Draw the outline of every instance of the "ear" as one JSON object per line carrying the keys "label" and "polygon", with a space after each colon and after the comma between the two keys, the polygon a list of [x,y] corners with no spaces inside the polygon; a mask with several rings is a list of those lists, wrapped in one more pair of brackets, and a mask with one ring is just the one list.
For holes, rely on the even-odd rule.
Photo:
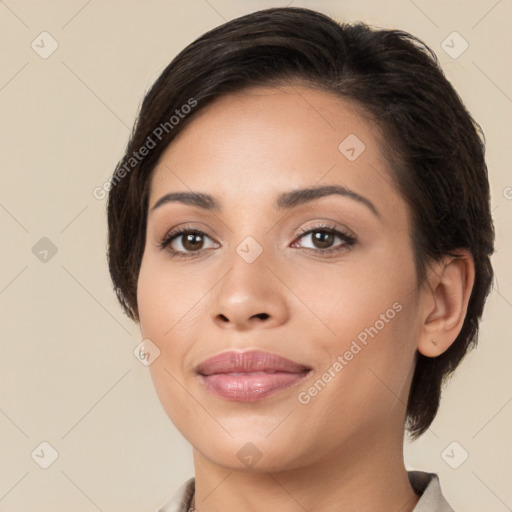
{"label": "ear", "polygon": [[425,282],[421,291],[422,296],[420,313],[421,317],[420,334],[417,348],[420,353],[428,357],[435,357],[446,351],[451,345],[459,334],[465,319],[469,300],[473,286],[475,273],[473,256],[466,249],[457,251],[460,255],[456,257],[448,256],[437,262],[430,268]]}

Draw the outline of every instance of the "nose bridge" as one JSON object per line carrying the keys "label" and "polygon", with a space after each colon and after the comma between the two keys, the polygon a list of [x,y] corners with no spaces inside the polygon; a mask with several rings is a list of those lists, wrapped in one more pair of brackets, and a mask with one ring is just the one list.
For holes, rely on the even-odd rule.
{"label": "nose bridge", "polygon": [[272,256],[268,250],[252,236],[246,236],[234,249],[228,257],[227,265],[229,269],[217,287],[212,299],[211,310],[212,318],[222,326],[232,326],[240,328],[246,328],[264,321],[267,326],[274,326],[286,321],[288,313],[286,299],[282,287],[267,266],[272,266]]}

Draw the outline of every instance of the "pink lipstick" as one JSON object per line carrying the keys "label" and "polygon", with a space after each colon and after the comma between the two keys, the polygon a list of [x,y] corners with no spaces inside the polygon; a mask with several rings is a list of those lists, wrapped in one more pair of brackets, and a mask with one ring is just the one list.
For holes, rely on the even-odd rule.
{"label": "pink lipstick", "polygon": [[206,360],[197,366],[196,370],[207,390],[227,400],[243,402],[247,402],[259,400],[302,381],[312,368],[268,352],[254,350],[256,351],[237,352],[233,351],[221,353]]}

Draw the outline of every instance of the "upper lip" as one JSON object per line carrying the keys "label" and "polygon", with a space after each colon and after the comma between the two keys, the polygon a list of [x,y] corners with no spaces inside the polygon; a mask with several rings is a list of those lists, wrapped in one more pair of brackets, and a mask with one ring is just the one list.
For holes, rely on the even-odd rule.
{"label": "upper lip", "polygon": [[213,374],[240,373],[267,372],[278,372],[301,373],[311,370],[307,366],[269,352],[257,350],[252,350],[243,352],[231,351],[221,353],[207,359],[199,364],[196,369],[197,373],[204,376],[208,376]]}

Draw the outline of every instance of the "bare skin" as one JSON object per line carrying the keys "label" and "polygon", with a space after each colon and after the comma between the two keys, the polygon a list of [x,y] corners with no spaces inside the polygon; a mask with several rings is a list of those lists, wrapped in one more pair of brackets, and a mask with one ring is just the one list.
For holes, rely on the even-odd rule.
{"label": "bare skin", "polygon": [[[417,283],[412,251],[408,207],[398,191],[377,143],[379,134],[374,125],[351,104],[332,95],[296,84],[275,88],[253,88],[220,99],[204,108],[164,152],[151,181],[146,243],[138,283],[138,303],[142,336],[151,340],[162,352],[149,368],[158,396],[170,419],[193,446],[196,484],[195,508],[201,512],[227,510],[296,512],[301,511],[412,512],[419,498],[410,486],[403,459],[405,409],[417,351],[434,358],[448,348],[461,329],[474,279],[474,265],[470,257],[448,258],[431,266],[426,282]],[[228,401],[208,391],[194,369],[201,361],[226,350],[266,350],[312,368],[303,381],[253,402]],[[374,206],[346,195],[330,194],[282,211],[274,207],[277,196],[293,189],[338,185],[359,194]],[[174,200],[152,209],[159,199],[170,192],[194,192],[210,194],[221,206],[216,212]],[[183,235],[162,250],[158,244],[172,229],[183,226],[203,232],[191,245]],[[354,161],[348,159],[340,143],[353,133],[366,147]],[[314,228],[325,235],[325,229],[335,229],[354,237],[354,244],[334,234],[321,244],[308,231]],[[251,236],[263,252],[250,264],[237,251],[237,246],[254,252],[256,245],[244,245]],[[330,369],[331,378],[316,392],[307,391]],[[361,344],[362,333],[372,325],[378,332]],[[258,459],[253,465],[241,456],[248,451]],[[356,341],[361,351],[344,357]],[[341,370],[332,369],[339,356],[344,360]]]}

